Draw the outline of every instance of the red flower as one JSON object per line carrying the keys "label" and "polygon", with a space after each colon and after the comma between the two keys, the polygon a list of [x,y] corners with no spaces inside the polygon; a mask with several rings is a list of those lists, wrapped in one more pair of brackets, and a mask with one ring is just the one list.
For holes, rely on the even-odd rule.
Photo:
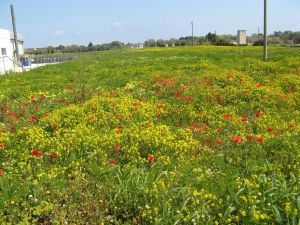
{"label": "red flower", "polygon": [[56,158],[56,154],[54,153],[52,153],[49,155],[51,159],[52,159]]}
{"label": "red flower", "polygon": [[0,148],[4,148],[6,145],[4,144],[6,143],[0,142]]}
{"label": "red flower", "polygon": [[121,149],[122,148],[118,145],[115,145],[114,148],[115,151],[120,151]]}
{"label": "red flower", "polygon": [[29,118],[28,117],[28,122],[31,124],[33,124],[40,119],[39,118],[38,116],[33,116]]}
{"label": "red flower", "polygon": [[156,108],[161,109],[165,107],[165,105],[164,104],[160,104],[156,106],[158,107]]}
{"label": "red flower", "polygon": [[247,116],[243,116],[242,119],[243,122],[247,122],[248,121],[248,117]]}
{"label": "red flower", "polygon": [[252,140],[253,138],[253,136],[252,135],[248,135],[246,136],[247,140]]}
{"label": "red flower", "polygon": [[224,114],[224,119],[226,120],[230,120],[230,118],[231,118],[229,114]]}
{"label": "red flower", "polygon": [[158,118],[162,117],[161,116],[161,114],[159,113],[155,116]]}
{"label": "red flower", "polygon": [[218,139],[217,142],[218,145],[221,145],[223,143],[221,139]]}
{"label": "red flower", "polygon": [[264,141],[262,137],[257,137],[256,140],[256,142],[261,143]]}
{"label": "red flower", "polygon": [[151,126],[152,125],[147,125],[146,124],[145,129],[149,129]]}
{"label": "red flower", "polygon": [[255,115],[257,118],[261,116],[262,114],[262,112],[261,111],[257,111],[255,114]]}
{"label": "red flower", "polygon": [[268,132],[272,132],[274,130],[272,128],[268,128],[266,129]]}
{"label": "red flower", "polygon": [[152,155],[148,155],[147,160],[147,161],[152,162],[155,160],[154,156]]}
{"label": "red flower", "polygon": [[217,128],[217,132],[220,132],[218,133],[222,132],[222,128]]}
{"label": "red flower", "polygon": [[31,102],[34,103],[37,101],[35,97],[31,97]]}
{"label": "red flower", "polygon": [[239,144],[242,143],[242,138],[238,137],[234,137],[233,139],[232,137],[232,142]]}
{"label": "red flower", "polygon": [[43,152],[41,151],[32,151],[31,155],[37,157],[39,157],[43,155]]}
{"label": "red flower", "polygon": [[109,164],[113,166],[114,165],[116,164],[116,160],[112,158],[112,159],[109,160]]}
{"label": "red flower", "polygon": [[3,111],[8,111],[8,107],[6,106],[2,106],[1,109]]}
{"label": "red flower", "polygon": [[202,128],[200,128],[196,131],[199,133],[203,133],[204,129]]}
{"label": "red flower", "polygon": [[1,168],[0,170],[0,175],[3,175],[4,173],[4,172]]}

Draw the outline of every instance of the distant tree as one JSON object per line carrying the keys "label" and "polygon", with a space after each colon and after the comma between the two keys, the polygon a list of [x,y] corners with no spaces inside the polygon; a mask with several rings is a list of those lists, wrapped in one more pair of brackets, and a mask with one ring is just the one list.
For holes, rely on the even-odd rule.
{"label": "distant tree", "polygon": [[158,41],[157,39],[156,46],[159,47],[165,47],[167,43],[165,40],[161,39],[159,39]]}
{"label": "distant tree", "polygon": [[253,45],[254,46],[263,46],[264,44],[264,40],[258,40],[254,42]]}
{"label": "distant tree", "polygon": [[94,46],[92,42],[89,42],[88,46],[87,47],[88,52],[89,51],[93,51],[94,50]]}
{"label": "distant tree", "polygon": [[300,44],[300,32],[295,32],[294,35],[293,40],[295,45],[296,44]]}
{"label": "distant tree", "polygon": [[66,48],[64,47],[66,46],[60,45],[55,48],[55,49],[59,51],[62,51]]}
{"label": "distant tree", "polygon": [[118,41],[113,41],[111,44],[111,49],[121,49],[123,45],[124,44]]}
{"label": "distant tree", "polygon": [[230,41],[229,37],[225,36],[220,36],[222,37],[217,36],[219,37],[216,37],[216,40],[214,44],[218,46],[232,46],[233,44],[231,40]]}
{"label": "distant tree", "polygon": [[55,52],[55,48],[52,46],[48,46],[47,51],[48,54],[54,54]]}
{"label": "distant tree", "polygon": [[154,39],[150,39],[146,41],[145,40],[144,46],[147,47],[156,47],[156,41]]}
{"label": "distant tree", "polygon": [[216,34],[209,32],[206,36],[206,38],[209,42],[214,43],[216,42]]}

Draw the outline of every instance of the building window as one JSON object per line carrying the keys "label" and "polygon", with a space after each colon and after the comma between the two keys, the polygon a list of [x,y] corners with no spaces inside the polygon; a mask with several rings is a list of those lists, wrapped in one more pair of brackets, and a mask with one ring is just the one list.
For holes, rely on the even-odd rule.
{"label": "building window", "polygon": [[6,48],[1,48],[1,52],[3,56],[7,55],[7,53]]}

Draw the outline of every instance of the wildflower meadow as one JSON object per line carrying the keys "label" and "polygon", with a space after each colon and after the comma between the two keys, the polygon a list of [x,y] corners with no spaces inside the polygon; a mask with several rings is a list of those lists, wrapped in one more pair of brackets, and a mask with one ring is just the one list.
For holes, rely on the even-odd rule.
{"label": "wildflower meadow", "polygon": [[298,48],[270,47],[270,61],[262,62],[261,47],[180,47],[172,48],[133,50],[122,50],[83,54],[76,60],[33,70],[22,74],[9,74],[0,77],[0,224],[7,224],[151,224],[163,225],[196,224],[220,225],[225,224],[300,224],[300,52]]}

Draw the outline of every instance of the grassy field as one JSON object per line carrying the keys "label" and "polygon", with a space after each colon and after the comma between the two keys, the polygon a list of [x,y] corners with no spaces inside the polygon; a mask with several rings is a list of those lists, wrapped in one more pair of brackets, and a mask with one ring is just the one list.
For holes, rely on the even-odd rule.
{"label": "grassy field", "polygon": [[186,47],[178,48],[113,51],[83,54],[79,60],[41,68],[22,74],[0,76],[0,224],[6,224],[213,224],[300,224],[300,68],[300,50],[295,48],[270,48],[270,61],[262,62],[262,49],[253,47]]}

